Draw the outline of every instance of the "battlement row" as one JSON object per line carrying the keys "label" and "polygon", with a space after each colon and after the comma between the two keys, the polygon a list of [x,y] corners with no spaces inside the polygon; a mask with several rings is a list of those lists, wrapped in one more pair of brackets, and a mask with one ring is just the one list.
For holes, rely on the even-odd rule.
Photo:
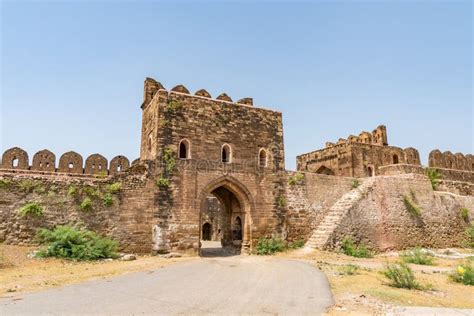
{"label": "battlement row", "polygon": [[347,139],[340,138],[336,143],[330,142],[326,142],[325,147],[327,148],[339,145],[354,143],[359,143],[375,145],[386,146],[388,145],[387,136],[386,126],[380,124],[377,128],[372,131],[372,133],[366,131],[362,131],[358,136],[353,135],[349,135]]}
{"label": "battlement row", "polygon": [[9,169],[28,170],[50,172],[56,172],[74,174],[107,175],[113,175],[129,168],[130,164],[129,160],[124,156],[119,155],[115,157],[110,161],[110,165],[105,157],[99,154],[93,154],[87,157],[85,164],[82,156],[73,151],[66,152],[59,158],[59,164],[56,169],[56,157],[54,153],[46,149],[40,151],[34,154],[31,166],[29,163],[29,158],[26,151],[18,147],[14,147],[5,151],[2,156],[1,169]]}
{"label": "battlement row", "polygon": [[473,171],[474,173],[474,155],[470,154],[463,155],[462,153],[458,153],[454,154],[449,151],[442,152],[437,149],[430,152],[429,157],[429,167],[438,168],[454,169],[458,170]]}
{"label": "battlement row", "polygon": [[[142,108],[150,102],[153,98],[157,91],[162,90],[166,90],[163,85],[159,82],[151,78],[146,78],[144,84],[144,100],[142,106]],[[222,93],[214,99],[218,100],[235,103],[248,106],[253,106],[253,99],[248,97],[240,99],[235,102],[226,93]],[[169,91],[185,94],[191,94],[189,90],[183,85],[178,85],[173,88]],[[195,96],[213,99],[209,92],[204,89],[200,89],[194,93]]]}

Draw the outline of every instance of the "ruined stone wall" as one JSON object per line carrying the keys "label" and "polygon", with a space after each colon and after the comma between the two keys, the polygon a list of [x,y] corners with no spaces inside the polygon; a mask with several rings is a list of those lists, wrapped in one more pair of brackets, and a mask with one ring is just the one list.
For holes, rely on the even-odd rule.
{"label": "ruined stone wall", "polygon": [[127,157],[119,155],[112,159],[109,166],[106,158],[99,154],[94,154],[87,157],[84,165],[82,156],[77,153],[72,151],[64,153],[59,159],[58,165],[56,167],[56,156],[50,151],[46,149],[40,151],[34,154],[31,165],[30,166],[27,152],[18,147],[14,147],[7,150],[3,153],[0,165],[2,169],[13,171],[23,171],[25,170],[42,173],[66,173],[74,176],[79,174],[94,175],[112,175],[123,171],[131,166]]}
{"label": "ruined stone wall", "polygon": [[[56,173],[45,174],[26,172],[17,173],[2,171],[0,175],[0,242],[5,242],[11,244],[27,244],[34,243],[34,238],[38,229],[43,228],[52,228],[57,225],[80,225],[104,235],[109,236],[119,241],[124,251],[144,253],[150,253],[152,248],[152,229],[156,187],[154,182],[150,180],[145,166],[138,166],[128,170],[126,174],[122,173],[113,177],[102,179],[93,177],[60,175]],[[32,215],[21,216],[19,210],[29,202],[35,202],[42,206],[44,210],[42,215],[37,217]],[[118,192],[110,193],[109,184],[119,183],[121,187]],[[110,198],[111,202],[104,202]],[[85,202],[89,198],[89,203]]]}
{"label": "ruined stone wall", "polygon": [[[393,176],[381,176],[375,178],[375,184],[365,197],[353,208],[348,213],[332,237],[332,245],[336,246],[345,236],[351,236],[357,241],[362,241],[374,249],[380,250],[401,249],[418,246],[431,247],[459,247],[463,245],[466,227],[470,224],[461,217],[460,209],[464,207],[470,211],[470,220],[474,219],[474,197],[456,195],[451,193],[433,191],[430,181],[425,176],[413,174]],[[404,202],[404,197],[408,198],[411,202],[419,208],[421,213],[419,216],[412,213],[408,210]]]}
{"label": "ruined stone wall", "polygon": [[461,153],[452,154],[450,151],[446,151],[442,154],[440,150],[437,149],[430,152],[429,157],[429,167],[435,168],[452,169],[459,170],[470,171],[474,172],[474,156],[470,154],[465,155]]}
{"label": "ruined stone wall", "polygon": [[413,148],[402,149],[394,146],[379,146],[370,144],[356,143],[344,143],[309,153],[301,155],[297,157],[297,170],[341,176],[356,177],[366,177],[376,175],[379,167],[394,164],[401,164],[410,163],[414,165],[420,165],[419,155],[417,150]]}
{"label": "ruined stone wall", "polygon": [[285,206],[287,214],[287,225],[288,241],[307,240],[320,221],[334,203],[343,195],[352,189],[352,184],[353,178],[340,177],[310,173],[301,173],[305,176],[295,184],[292,185],[288,184],[290,178],[295,177],[296,173],[287,171],[286,178]]}

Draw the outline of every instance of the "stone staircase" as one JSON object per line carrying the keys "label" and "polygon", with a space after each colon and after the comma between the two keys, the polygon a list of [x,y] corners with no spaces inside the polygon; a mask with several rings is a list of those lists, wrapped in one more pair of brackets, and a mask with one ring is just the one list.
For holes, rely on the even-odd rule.
{"label": "stone staircase", "polygon": [[373,177],[361,179],[360,185],[356,188],[343,195],[329,210],[318,226],[313,232],[311,236],[306,243],[305,248],[310,249],[323,249],[327,246],[329,239],[341,221],[351,208],[355,206],[357,202],[361,200],[368,191],[373,186],[375,179]]}

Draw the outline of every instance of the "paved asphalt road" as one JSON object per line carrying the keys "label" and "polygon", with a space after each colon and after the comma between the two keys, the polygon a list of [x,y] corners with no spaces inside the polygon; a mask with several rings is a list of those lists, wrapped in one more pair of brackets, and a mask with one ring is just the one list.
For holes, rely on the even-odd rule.
{"label": "paved asphalt road", "polygon": [[268,257],[245,256],[202,258],[169,266],[153,271],[134,273],[116,277],[91,281],[80,284],[23,295],[13,298],[0,299],[0,315],[150,315],[210,315],[319,315],[324,312],[325,308],[333,304],[331,292],[324,274],[312,266],[304,262]]}

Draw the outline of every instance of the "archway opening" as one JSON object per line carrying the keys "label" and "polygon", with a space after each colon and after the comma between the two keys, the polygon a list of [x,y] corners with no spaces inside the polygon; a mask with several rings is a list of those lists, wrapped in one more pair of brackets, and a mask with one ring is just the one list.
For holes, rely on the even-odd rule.
{"label": "archway opening", "polygon": [[368,168],[367,166],[367,172],[369,177],[370,177],[374,176],[373,169],[370,165]]}
{"label": "archway opening", "polygon": [[398,164],[399,163],[399,159],[397,155],[393,155],[393,164]]}
{"label": "archway opening", "polygon": [[212,225],[210,223],[206,222],[202,227],[202,240],[206,241],[210,241],[211,240],[212,232]]}
{"label": "archway opening", "polygon": [[244,236],[245,212],[244,207],[239,200],[235,193],[224,186],[220,186],[212,191],[205,199],[204,203],[202,204],[200,224],[200,252],[201,256],[205,257],[228,256],[240,254]]}
{"label": "archway opening", "polygon": [[324,166],[321,166],[321,167],[317,169],[316,173],[321,174],[331,175],[335,175],[334,171],[331,169]]}
{"label": "archway opening", "polygon": [[224,163],[230,163],[231,161],[231,149],[229,145],[226,144],[222,146],[221,155],[221,161]]}
{"label": "archway opening", "polygon": [[182,140],[179,145],[179,158],[182,159],[189,159],[189,144],[187,140]]}

